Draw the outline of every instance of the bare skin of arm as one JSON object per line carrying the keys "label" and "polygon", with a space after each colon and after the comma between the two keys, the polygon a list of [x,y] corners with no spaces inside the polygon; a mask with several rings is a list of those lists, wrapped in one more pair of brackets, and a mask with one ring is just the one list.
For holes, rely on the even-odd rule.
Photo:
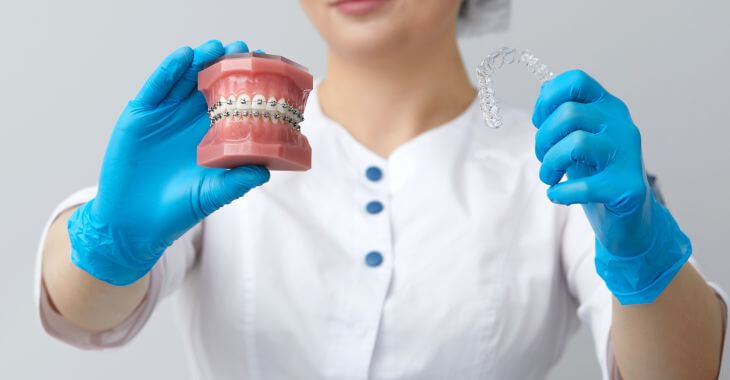
{"label": "bare skin of arm", "polygon": [[686,264],[656,301],[651,304],[644,305],[622,306],[614,297],[613,306],[612,340],[617,364],[625,380],[638,379],[660,379],[664,380],[677,379],[717,379],[720,366],[724,330],[722,304],[714,292],[691,264]]}
{"label": "bare skin of arm", "polygon": [[149,274],[131,285],[119,287],[100,281],[74,265],[70,259],[70,242],[67,229],[67,220],[76,208],[72,208],[62,213],[51,225],[43,248],[42,279],[52,303],[61,315],[70,322],[83,329],[92,332],[98,332],[108,330],[117,326],[132,313],[144,298],[149,288]]}

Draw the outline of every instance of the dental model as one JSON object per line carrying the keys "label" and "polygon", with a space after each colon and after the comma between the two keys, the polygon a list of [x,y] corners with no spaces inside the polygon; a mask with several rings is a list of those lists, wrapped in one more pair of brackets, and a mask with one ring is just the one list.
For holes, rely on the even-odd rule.
{"label": "dental model", "polygon": [[200,72],[198,79],[198,88],[204,95],[208,104],[208,113],[212,126],[197,147],[197,164],[207,167],[231,168],[243,165],[262,165],[271,170],[305,171],[311,168],[311,148],[307,139],[301,132],[300,124],[308,96],[313,87],[313,78],[306,68],[283,57],[253,52],[225,56]]}
{"label": "dental model", "polygon": [[517,49],[504,47],[499,50],[489,55],[481,62],[477,68],[478,88],[478,94],[480,101],[480,106],[486,125],[492,128],[500,128],[503,124],[503,120],[500,114],[500,110],[493,86],[492,80],[492,76],[495,71],[502,68],[506,64],[518,63],[526,67],[528,71],[536,78],[542,82],[552,79],[555,75],[548,68],[528,50],[522,50],[517,58]]}

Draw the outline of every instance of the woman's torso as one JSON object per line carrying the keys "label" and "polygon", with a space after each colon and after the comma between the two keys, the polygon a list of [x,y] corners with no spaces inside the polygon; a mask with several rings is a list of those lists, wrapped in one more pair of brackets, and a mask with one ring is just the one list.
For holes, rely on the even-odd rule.
{"label": "woman's torso", "polygon": [[[304,173],[274,173],[270,182],[207,218],[201,229],[200,252],[184,282],[179,305],[196,375],[203,378],[290,379],[415,379],[542,378],[561,353],[569,333],[575,329],[575,303],[566,283],[561,249],[568,209],[550,204],[537,177],[538,163],[532,153],[532,134],[526,115],[505,110],[506,127],[494,132],[481,125],[475,103],[456,120],[421,135],[397,149],[386,161],[369,151],[319,111],[314,93],[303,128],[314,150],[312,171]],[[376,266],[367,265],[366,255],[378,251],[383,262]],[[365,174],[369,167],[379,168],[383,176],[375,182]],[[366,205],[374,200],[384,205],[380,213],[368,213]],[[579,237],[579,244],[592,246],[593,236]]]}

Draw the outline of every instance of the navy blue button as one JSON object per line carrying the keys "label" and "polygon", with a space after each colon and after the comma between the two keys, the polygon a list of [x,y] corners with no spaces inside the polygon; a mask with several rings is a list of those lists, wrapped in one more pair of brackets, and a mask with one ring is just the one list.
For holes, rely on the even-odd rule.
{"label": "navy blue button", "polygon": [[366,264],[371,267],[376,267],[382,264],[383,260],[383,257],[381,253],[377,251],[374,251],[370,252],[366,255],[365,260]]}
{"label": "navy blue button", "polygon": [[376,214],[380,213],[383,209],[384,207],[382,203],[378,201],[371,201],[366,205],[366,209],[368,213],[372,214]]}
{"label": "navy blue button", "polygon": [[382,171],[378,167],[372,166],[367,168],[366,172],[366,176],[369,180],[374,181],[379,181],[382,177]]}

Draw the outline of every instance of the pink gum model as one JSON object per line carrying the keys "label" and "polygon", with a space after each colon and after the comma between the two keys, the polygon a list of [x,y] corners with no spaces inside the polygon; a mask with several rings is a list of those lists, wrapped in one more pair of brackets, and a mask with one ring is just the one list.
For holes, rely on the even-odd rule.
{"label": "pink gum model", "polygon": [[246,165],[262,165],[274,170],[304,171],[311,168],[311,148],[307,139],[300,131],[299,123],[303,120],[302,116],[308,96],[313,86],[313,78],[304,67],[283,57],[259,53],[229,54],[201,71],[198,78],[198,88],[204,95],[208,104],[211,128],[197,147],[197,164],[207,167],[230,168]]}

